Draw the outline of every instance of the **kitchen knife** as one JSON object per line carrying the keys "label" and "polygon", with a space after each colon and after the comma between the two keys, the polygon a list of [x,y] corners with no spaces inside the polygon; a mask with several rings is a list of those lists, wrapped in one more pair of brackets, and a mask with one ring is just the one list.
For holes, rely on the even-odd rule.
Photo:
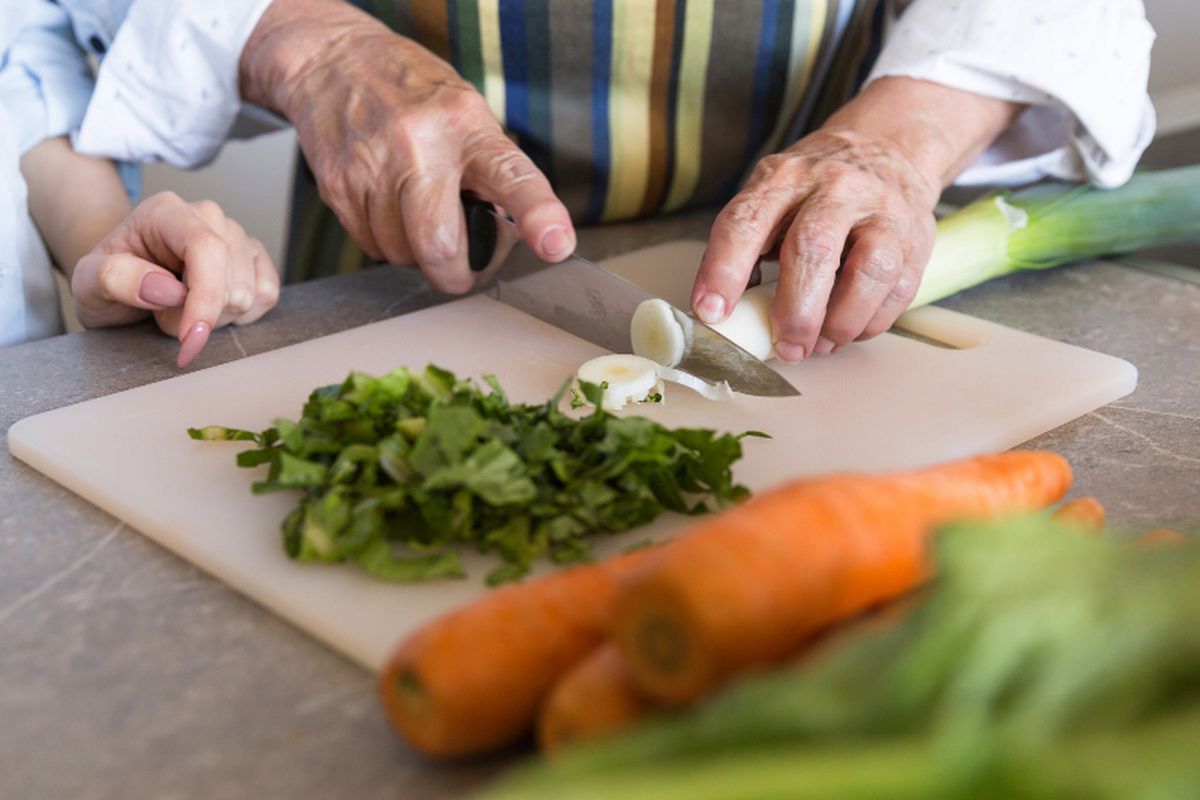
{"label": "kitchen knife", "polygon": [[[464,206],[468,228],[470,269],[483,273],[479,283],[488,296],[616,353],[632,353],[631,319],[639,303],[656,296],[576,254],[557,264],[546,264],[521,242],[513,222],[495,211],[491,205],[465,195]],[[690,321],[691,335],[683,358],[675,368],[710,381],[727,381],[734,391],[760,396],[796,396],[800,394],[787,380],[755,357],[690,315],[673,308],[677,320]]]}

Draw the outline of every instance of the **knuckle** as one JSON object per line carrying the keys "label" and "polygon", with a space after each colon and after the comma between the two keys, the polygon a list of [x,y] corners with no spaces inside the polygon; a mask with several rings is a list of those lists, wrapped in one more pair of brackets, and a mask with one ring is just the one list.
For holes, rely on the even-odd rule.
{"label": "knuckle", "polygon": [[228,308],[238,315],[246,313],[254,304],[254,293],[248,288],[239,287],[234,289],[229,292],[228,300],[226,304]]}
{"label": "knuckle", "polygon": [[225,231],[227,240],[244,240],[248,238],[245,230],[243,226],[235,220],[231,218],[227,218],[225,222]]}
{"label": "knuckle", "polygon": [[445,226],[436,224],[429,227],[427,235],[414,239],[412,243],[417,252],[417,256],[420,263],[430,268],[441,269],[445,268],[454,262],[459,254],[459,248],[457,240],[450,235],[448,230]]}
{"label": "knuckle", "polygon": [[225,249],[225,241],[214,231],[206,228],[193,231],[188,238],[186,243],[190,254],[205,257],[215,257]]}
{"label": "knuckle", "polygon": [[118,283],[121,270],[121,259],[117,257],[111,257],[104,260],[96,270],[96,280],[102,297],[106,300],[114,299],[112,293]]}
{"label": "knuckle", "polygon": [[890,305],[894,304],[901,309],[907,308],[916,296],[920,283],[920,274],[912,270],[903,270],[892,287],[885,302]]}
{"label": "knuckle", "polygon": [[765,237],[770,231],[773,222],[769,218],[766,205],[752,195],[742,194],[732,200],[720,213],[717,221],[722,230],[736,239],[747,239]]}
{"label": "knuckle", "polygon": [[318,194],[323,203],[331,209],[339,213],[350,205],[349,200],[349,186],[347,178],[340,171],[322,176],[318,181]]}
{"label": "knuckle", "polygon": [[859,189],[854,178],[841,169],[834,169],[821,178],[821,184],[822,193],[830,202],[845,202],[849,198],[855,198],[859,193]]}
{"label": "knuckle", "polygon": [[855,269],[858,276],[873,284],[884,285],[894,285],[903,265],[899,255],[889,249],[879,248],[873,248],[860,259],[856,263]]}
{"label": "knuckle", "polygon": [[160,208],[171,208],[185,204],[185,202],[176,192],[169,190],[164,190],[154,195],[146,202]]}
{"label": "knuckle", "polygon": [[827,167],[821,181],[822,187],[832,196],[846,196],[855,194],[859,187],[860,179],[859,171],[848,165],[834,162]]}
{"label": "knuckle", "polygon": [[262,305],[269,307],[273,306],[278,302],[280,291],[280,287],[278,281],[270,280],[260,280],[257,285],[257,302]]}
{"label": "knuckle", "polygon": [[486,174],[493,185],[497,187],[512,188],[527,183],[539,177],[540,173],[530,160],[519,150],[514,146],[498,147],[487,163]]}
{"label": "knuckle", "polygon": [[809,222],[795,226],[791,241],[796,250],[797,260],[803,263],[823,265],[839,261],[844,244],[844,238],[830,226],[820,222]]}
{"label": "knuckle", "polygon": [[210,199],[202,199],[192,204],[194,209],[200,214],[208,218],[218,218],[224,215],[219,205],[214,201]]}
{"label": "knuckle", "polygon": [[777,175],[790,173],[793,169],[794,156],[779,153],[775,153],[766,156],[759,160],[751,174],[750,184],[769,182]]}
{"label": "knuckle", "polygon": [[409,162],[421,148],[422,141],[427,140],[437,127],[437,119],[430,109],[423,107],[401,114],[393,114],[389,119],[386,126],[389,147],[393,153],[398,154],[405,163]]}
{"label": "knuckle", "polygon": [[441,93],[441,108],[452,124],[470,120],[482,113],[491,118],[490,110],[483,96],[473,86],[466,85],[455,87]]}

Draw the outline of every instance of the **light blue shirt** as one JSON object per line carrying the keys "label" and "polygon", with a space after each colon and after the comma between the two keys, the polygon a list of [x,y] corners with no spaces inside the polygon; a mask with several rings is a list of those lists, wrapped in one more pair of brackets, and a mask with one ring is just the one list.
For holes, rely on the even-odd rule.
{"label": "light blue shirt", "polygon": [[[28,212],[26,187],[19,169],[20,156],[45,139],[71,134],[79,130],[95,85],[81,42],[87,42],[97,56],[102,56],[130,2],[59,4],[50,0],[2,0],[0,18],[0,346],[50,336],[62,331],[52,262]],[[140,188],[140,174],[134,165],[119,166],[127,191],[133,199]],[[92,6],[71,17],[67,6]]]}
{"label": "light blue shirt", "polygon": [[[213,158],[243,109],[237,94],[237,61],[247,39],[270,0],[0,0],[0,346],[52,335],[62,331],[51,261],[28,213],[26,188],[19,170],[19,156],[44,139],[69,134],[78,152],[127,162],[165,160],[181,166],[195,166]],[[117,165],[132,200],[140,193],[140,170],[129,162]],[[94,80],[88,55],[102,64]],[[264,127],[278,126],[278,120],[268,119]]]}
{"label": "light blue shirt", "polygon": [[0,18],[0,346],[60,333],[62,329],[51,261],[28,212],[26,187],[19,171],[20,156],[46,138],[66,134],[79,128],[93,89],[93,80],[83,52],[76,45],[69,18],[63,8],[47,0],[23,0],[19,3],[7,3]]}

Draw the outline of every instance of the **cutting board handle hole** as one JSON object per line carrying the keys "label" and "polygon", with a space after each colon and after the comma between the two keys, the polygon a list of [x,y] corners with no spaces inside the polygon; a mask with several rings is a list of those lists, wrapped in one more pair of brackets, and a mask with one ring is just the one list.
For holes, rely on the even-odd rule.
{"label": "cutting board handle hole", "polygon": [[905,338],[941,349],[956,350],[967,350],[980,346],[989,340],[986,323],[934,306],[928,306],[907,312],[898,319],[890,332]]}
{"label": "cutting board handle hole", "polygon": [[900,337],[926,345],[941,349],[952,350],[959,350],[968,349],[975,345],[971,344],[963,346],[931,337],[899,326],[895,326],[889,332]]}

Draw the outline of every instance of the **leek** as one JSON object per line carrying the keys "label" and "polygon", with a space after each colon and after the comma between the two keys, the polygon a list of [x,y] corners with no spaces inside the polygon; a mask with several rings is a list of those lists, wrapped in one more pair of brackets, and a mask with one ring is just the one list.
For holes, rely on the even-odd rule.
{"label": "leek", "polygon": [[[1200,165],[1169,170],[1140,172],[1119,189],[1100,189],[1085,185],[1046,183],[1014,192],[1003,192],[983,198],[940,220],[931,256],[910,309],[923,306],[995,278],[1025,270],[1036,270],[1188,240],[1200,240]],[[727,319],[713,328],[764,361],[773,355],[770,311],[776,287],[772,283],[749,289]]]}
{"label": "leek", "polygon": [[922,306],[992,279],[1019,271],[1039,269],[1183,241],[1200,239],[1200,165],[1181,168],[1137,173],[1121,188],[1107,189],[1057,183],[1041,184],[1020,191],[1000,193],[975,202],[939,221],[932,254],[911,308]]}

